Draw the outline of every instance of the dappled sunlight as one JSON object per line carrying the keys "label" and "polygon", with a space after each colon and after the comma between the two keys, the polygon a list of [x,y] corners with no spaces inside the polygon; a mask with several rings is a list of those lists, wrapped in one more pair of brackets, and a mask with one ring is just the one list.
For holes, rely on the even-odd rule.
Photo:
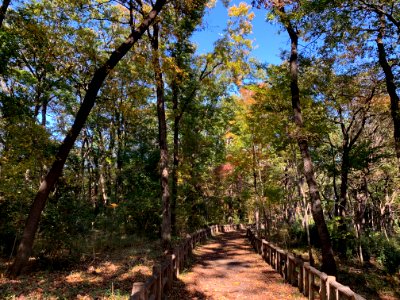
{"label": "dappled sunlight", "polygon": [[181,295],[187,294],[194,295],[198,293],[204,296],[197,298],[193,296],[187,299],[277,299],[305,299],[296,288],[284,283],[281,277],[256,254],[252,250],[250,246],[241,233],[231,232],[219,236],[214,240],[205,245],[198,248],[193,252],[195,262],[189,272],[181,274],[180,279],[183,284],[174,287],[172,299],[182,299]]}
{"label": "dappled sunlight", "polygon": [[65,277],[66,281],[66,282],[74,284],[76,283],[80,283],[86,280],[83,276],[82,272],[76,272],[78,273],[73,273]]}
{"label": "dappled sunlight", "polygon": [[128,280],[128,279],[132,280],[132,282],[144,281],[147,277],[151,277],[152,273],[150,268],[146,266],[135,266],[125,272],[117,277],[118,280]]}
{"label": "dappled sunlight", "polygon": [[121,269],[121,264],[115,264],[111,262],[107,262],[100,264],[95,270],[96,273],[101,275],[102,276],[110,277],[112,276]]}
{"label": "dappled sunlight", "polygon": [[[152,268],[154,261],[154,257],[159,255],[156,250],[144,245],[136,245],[136,247],[120,249],[115,251],[97,255],[95,260],[91,260],[83,261],[76,265],[67,266],[69,270],[61,270],[49,272],[41,269],[37,266],[35,261],[32,261],[31,269],[27,270],[27,274],[22,276],[15,280],[10,280],[4,276],[7,265],[5,260],[0,261],[0,299],[128,299],[131,291],[133,282],[140,281],[144,281],[151,276]],[[155,248],[157,248],[157,243],[155,243]],[[114,297],[118,294],[118,298]]]}

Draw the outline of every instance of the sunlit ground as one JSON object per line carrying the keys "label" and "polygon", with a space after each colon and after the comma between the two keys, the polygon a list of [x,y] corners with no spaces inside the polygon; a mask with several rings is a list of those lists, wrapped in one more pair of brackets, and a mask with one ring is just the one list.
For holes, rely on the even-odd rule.
{"label": "sunlit ground", "polygon": [[157,259],[159,249],[157,243],[151,245],[147,244],[140,244],[135,247],[125,248],[106,253],[97,254],[95,259],[88,258],[77,264],[71,265],[61,270],[47,271],[45,265],[38,268],[36,260],[31,260],[25,275],[20,276],[17,280],[11,280],[5,277],[5,272],[9,263],[4,260],[0,260],[0,299],[125,299],[129,298],[133,282],[140,281],[144,281],[151,276],[152,267]]}

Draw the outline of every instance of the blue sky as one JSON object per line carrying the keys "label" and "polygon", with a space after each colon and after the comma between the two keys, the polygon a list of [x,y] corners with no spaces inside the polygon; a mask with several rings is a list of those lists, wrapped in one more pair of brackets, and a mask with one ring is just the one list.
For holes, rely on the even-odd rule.
{"label": "blue sky", "polygon": [[[255,13],[255,17],[253,20],[253,33],[250,37],[253,41],[254,48],[251,55],[255,57],[260,61],[266,63],[278,64],[281,62],[280,55],[281,49],[288,50],[289,44],[289,39],[285,31],[279,34],[279,25],[270,24],[265,21],[265,18],[267,11],[254,8],[251,10]],[[213,43],[219,38],[219,34],[221,34],[226,26],[228,19],[228,15],[227,8],[224,7],[221,0],[217,0],[217,3],[215,7],[207,10],[205,17],[205,28],[194,33],[192,39],[198,46],[198,53],[204,53],[212,51]],[[232,0],[229,6],[237,5],[241,2],[249,3],[251,1],[242,1]]]}

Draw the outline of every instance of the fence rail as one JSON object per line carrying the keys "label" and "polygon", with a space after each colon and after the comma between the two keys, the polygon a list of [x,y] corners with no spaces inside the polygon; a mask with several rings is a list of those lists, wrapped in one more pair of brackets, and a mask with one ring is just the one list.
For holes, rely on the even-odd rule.
{"label": "fence rail", "polygon": [[299,291],[303,293],[310,300],[318,299],[325,300],[366,300],[363,297],[353,292],[350,288],[339,283],[334,276],[329,276],[325,273],[313,267],[298,256],[283,250],[269,242],[256,236],[249,227],[246,234],[256,252],[260,254],[265,260],[271,266],[289,283],[294,286],[298,287]]}
{"label": "fence rail", "polygon": [[240,229],[244,229],[244,225],[214,225],[207,228],[199,230],[187,236],[187,237],[181,244],[174,248],[173,253],[165,257],[164,262],[159,265],[154,266],[152,276],[145,282],[137,282],[133,284],[130,300],[160,300],[165,298],[166,293],[172,286],[173,279],[177,277],[182,270],[186,261],[197,243],[202,243],[209,237],[214,235],[219,232],[226,232]]}

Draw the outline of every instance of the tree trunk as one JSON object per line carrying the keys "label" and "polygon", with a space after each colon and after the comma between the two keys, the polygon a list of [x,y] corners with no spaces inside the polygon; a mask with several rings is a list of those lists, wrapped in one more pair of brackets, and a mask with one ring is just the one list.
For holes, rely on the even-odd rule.
{"label": "tree trunk", "polygon": [[124,117],[123,113],[118,113],[120,112],[116,111],[117,134],[117,149],[116,153],[117,159],[116,165],[115,184],[115,200],[118,204],[122,199],[122,179],[123,157],[123,131]]}
{"label": "tree trunk", "polygon": [[3,0],[2,7],[1,5],[0,12],[0,28],[2,27],[3,21],[4,21],[7,10],[10,3],[10,0]]}
{"label": "tree trunk", "polygon": [[349,158],[349,150],[347,147],[347,142],[346,145],[343,145],[342,159],[341,168],[341,180],[339,198],[339,202],[337,208],[337,212],[335,212],[336,216],[345,217],[345,214],[347,202],[347,195],[348,179],[349,167],[350,163]]}
{"label": "tree trunk", "polygon": [[390,97],[390,106],[394,129],[394,143],[397,160],[399,170],[400,172],[400,120],[399,97],[396,91],[396,87],[395,80],[392,69],[388,62],[387,57],[386,51],[384,45],[383,39],[385,32],[386,23],[385,22],[385,17],[383,13],[379,13],[380,25],[378,35],[376,40],[378,51],[379,63],[385,74],[386,85],[387,91]]}
{"label": "tree trunk", "polygon": [[304,209],[304,228],[306,232],[307,237],[307,241],[309,258],[309,262],[311,266],[314,266],[314,260],[312,252],[311,238],[309,226],[309,204],[307,200],[306,194],[303,187],[304,185],[304,178],[299,176],[298,183],[298,187],[299,195],[302,200],[302,205],[301,205]]}
{"label": "tree trunk", "polygon": [[357,240],[357,250],[361,265],[364,264],[364,260],[362,244],[363,222],[365,225],[365,214],[367,205],[368,191],[368,184],[367,180],[366,175],[364,175],[362,188],[361,191],[357,191],[356,200],[357,202],[355,206],[354,217],[354,224],[355,232]]}
{"label": "tree trunk", "polygon": [[[256,199],[255,198],[256,207],[258,207],[260,205],[261,201],[259,200],[258,185],[257,180],[256,161],[256,155],[254,142],[252,140],[252,159],[253,183],[254,191]],[[257,210],[255,214],[256,228],[258,234],[259,228],[258,229],[259,224],[258,217],[258,212]]]}
{"label": "tree trunk", "polygon": [[340,187],[339,200],[336,207],[335,216],[339,217],[338,232],[339,235],[338,240],[338,246],[337,251],[343,256],[345,256],[347,251],[347,242],[345,236],[347,231],[347,227],[345,219],[346,215],[347,198],[348,182],[349,164],[350,166],[349,156],[349,152],[347,140],[345,139],[343,143],[343,147],[341,169],[341,182]]}
{"label": "tree trunk", "polygon": [[99,174],[100,178],[99,179],[99,183],[101,191],[102,199],[102,206],[106,207],[109,203],[109,199],[108,198],[106,181],[105,177],[104,162],[102,162],[99,166]]}
{"label": "tree trunk", "polygon": [[343,149],[342,152],[341,175],[341,180],[339,198],[339,202],[336,208],[335,216],[339,217],[338,234],[339,234],[338,243],[338,251],[342,256],[346,255],[347,249],[347,241],[345,236],[347,232],[347,225],[345,220],[346,214],[347,199],[348,183],[348,177],[350,169],[350,158],[349,156],[350,152],[350,148],[348,138],[345,136],[342,145]]}
{"label": "tree trunk", "polygon": [[[318,232],[321,243],[322,253],[322,263],[321,270],[330,275],[336,275],[337,273],[336,263],[334,257],[329,232],[324,217],[322,205],[320,196],[314,173],[314,169],[309,150],[308,142],[302,131],[303,129],[303,121],[300,102],[300,94],[298,84],[298,35],[297,33],[288,20],[284,20],[283,22],[290,37],[291,43],[290,68],[292,105],[294,116],[294,120],[299,132],[298,131],[297,141],[303,161],[304,169],[304,173],[309,189],[311,201],[311,210]],[[285,14],[283,6],[280,11]]]}
{"label": "tree trunk", "polygon": [[173,234],[176,235],[177,231],[176,224],[176,206],[178,195],[178,177],[177,175],[179,163],[179,125],[181,117],[178,111],[178,87],[176,82],[172,82],[172,96],[174,117],[173,132],[173,161],[172,176],[171,199],[171,226]]}
{"label": "tree trunk", "polygon": [[107,165],[105,157],[106,155],[106,150],[104,145],[104,141],[101,129],[98,129],[98,133],[99,155],[98,168],[99,178],[98,185],[99,185],[101,192],[102,203],[102,207],[105,207],[111,203],[109,203],[109,199],[108,192],[109,190],[107,182],[108,182],[107,169]]}
{"label": "tree trunk", "polygon": [[132,32],[125,42],[124,42],[111,54],[109,58],[101,67],[96,70],[88,87],[86,94],[77,114],[74,123],[59,148],[54,163],[46,176],[40,185],[39,189],[32,204],[19,247],[15,259],[8,272],[11,277],[15,277],[19,275],[26,264],[28,260],[32,250],[34,239],[39,223],[40,217],[50,193],[53,189],[62,172],[65,162],[72,147],[86,121],[89,114],[95,103],[98,92],[109,73],[131,48],[141,37],[154,20],[167,0],[158,0],[149,14],[142,22],[138,28]]}
{"label": "tree trunk", "polygon": [[165,111],[164,85],[161,68],[159,48],[159,25],[155,24],[153,27],[153,36],[151,37],[151,41],[153,53],[153,64],[156,87],[157,107],[158,124],[159,134],[160,161],[159,165],[160,169],[161,181],[162,217],[161,234],[163,249],[168,250],[171,246],[171,226],[170,203],[170,197],[168,181],[169,175],[169,168],[168,164],[169,160],[168,156],[167,135],[167,131]]}
{"label": "tree trunk", "polygon": [[[179,156],[179,138],[180,122],[184,113],[188,107],[190,101],[191,101],[195,98],[198,88],[198,83],[196,83],[189,94],[184,97],[180,92],[178,84],[179,78],[175,77],[172,81],[171,87],[174,118],[173,131],[173,164],[171,178],[172,176],[171,193],[171,225],[172,233],[174,236],[177,232],[176,223],[176,207],[178,196],[178,178]],[[179,56],[183,55],[181,47],[177,47],[180,49],[175,56],[178,69],[184,69],[185,67],[181,57]],[[210,72],[207,72],[208,63],[206,64],[198,79],[199,83],[214,70],[216,66],[213,67]],[[177,36],[178,41],[178,45],[182,43],[184,38],[180,35]],[[178,102],[180,97],[182,100],[181,104]]]}
{"label": "tree trunk", "polygon": [[42,121],[41,119],[41,124],[43,128],[46,128],[47,116],[47,110],[48,104],[48,100],[43,100],[42,107],[41,117]]}
{"label": "tree trunk", "polygon": [[[93,202],[94,214],[97,216],[99,213],[103,203],[100,199],[99,193],[100,181],[100,170],[98,153],[94,153],[93,158],[93,162],[94,166],[92,171],[94,178],[93,182],[94,184]],[[92,150],[93,148],[93,142],[92,144]]]}

